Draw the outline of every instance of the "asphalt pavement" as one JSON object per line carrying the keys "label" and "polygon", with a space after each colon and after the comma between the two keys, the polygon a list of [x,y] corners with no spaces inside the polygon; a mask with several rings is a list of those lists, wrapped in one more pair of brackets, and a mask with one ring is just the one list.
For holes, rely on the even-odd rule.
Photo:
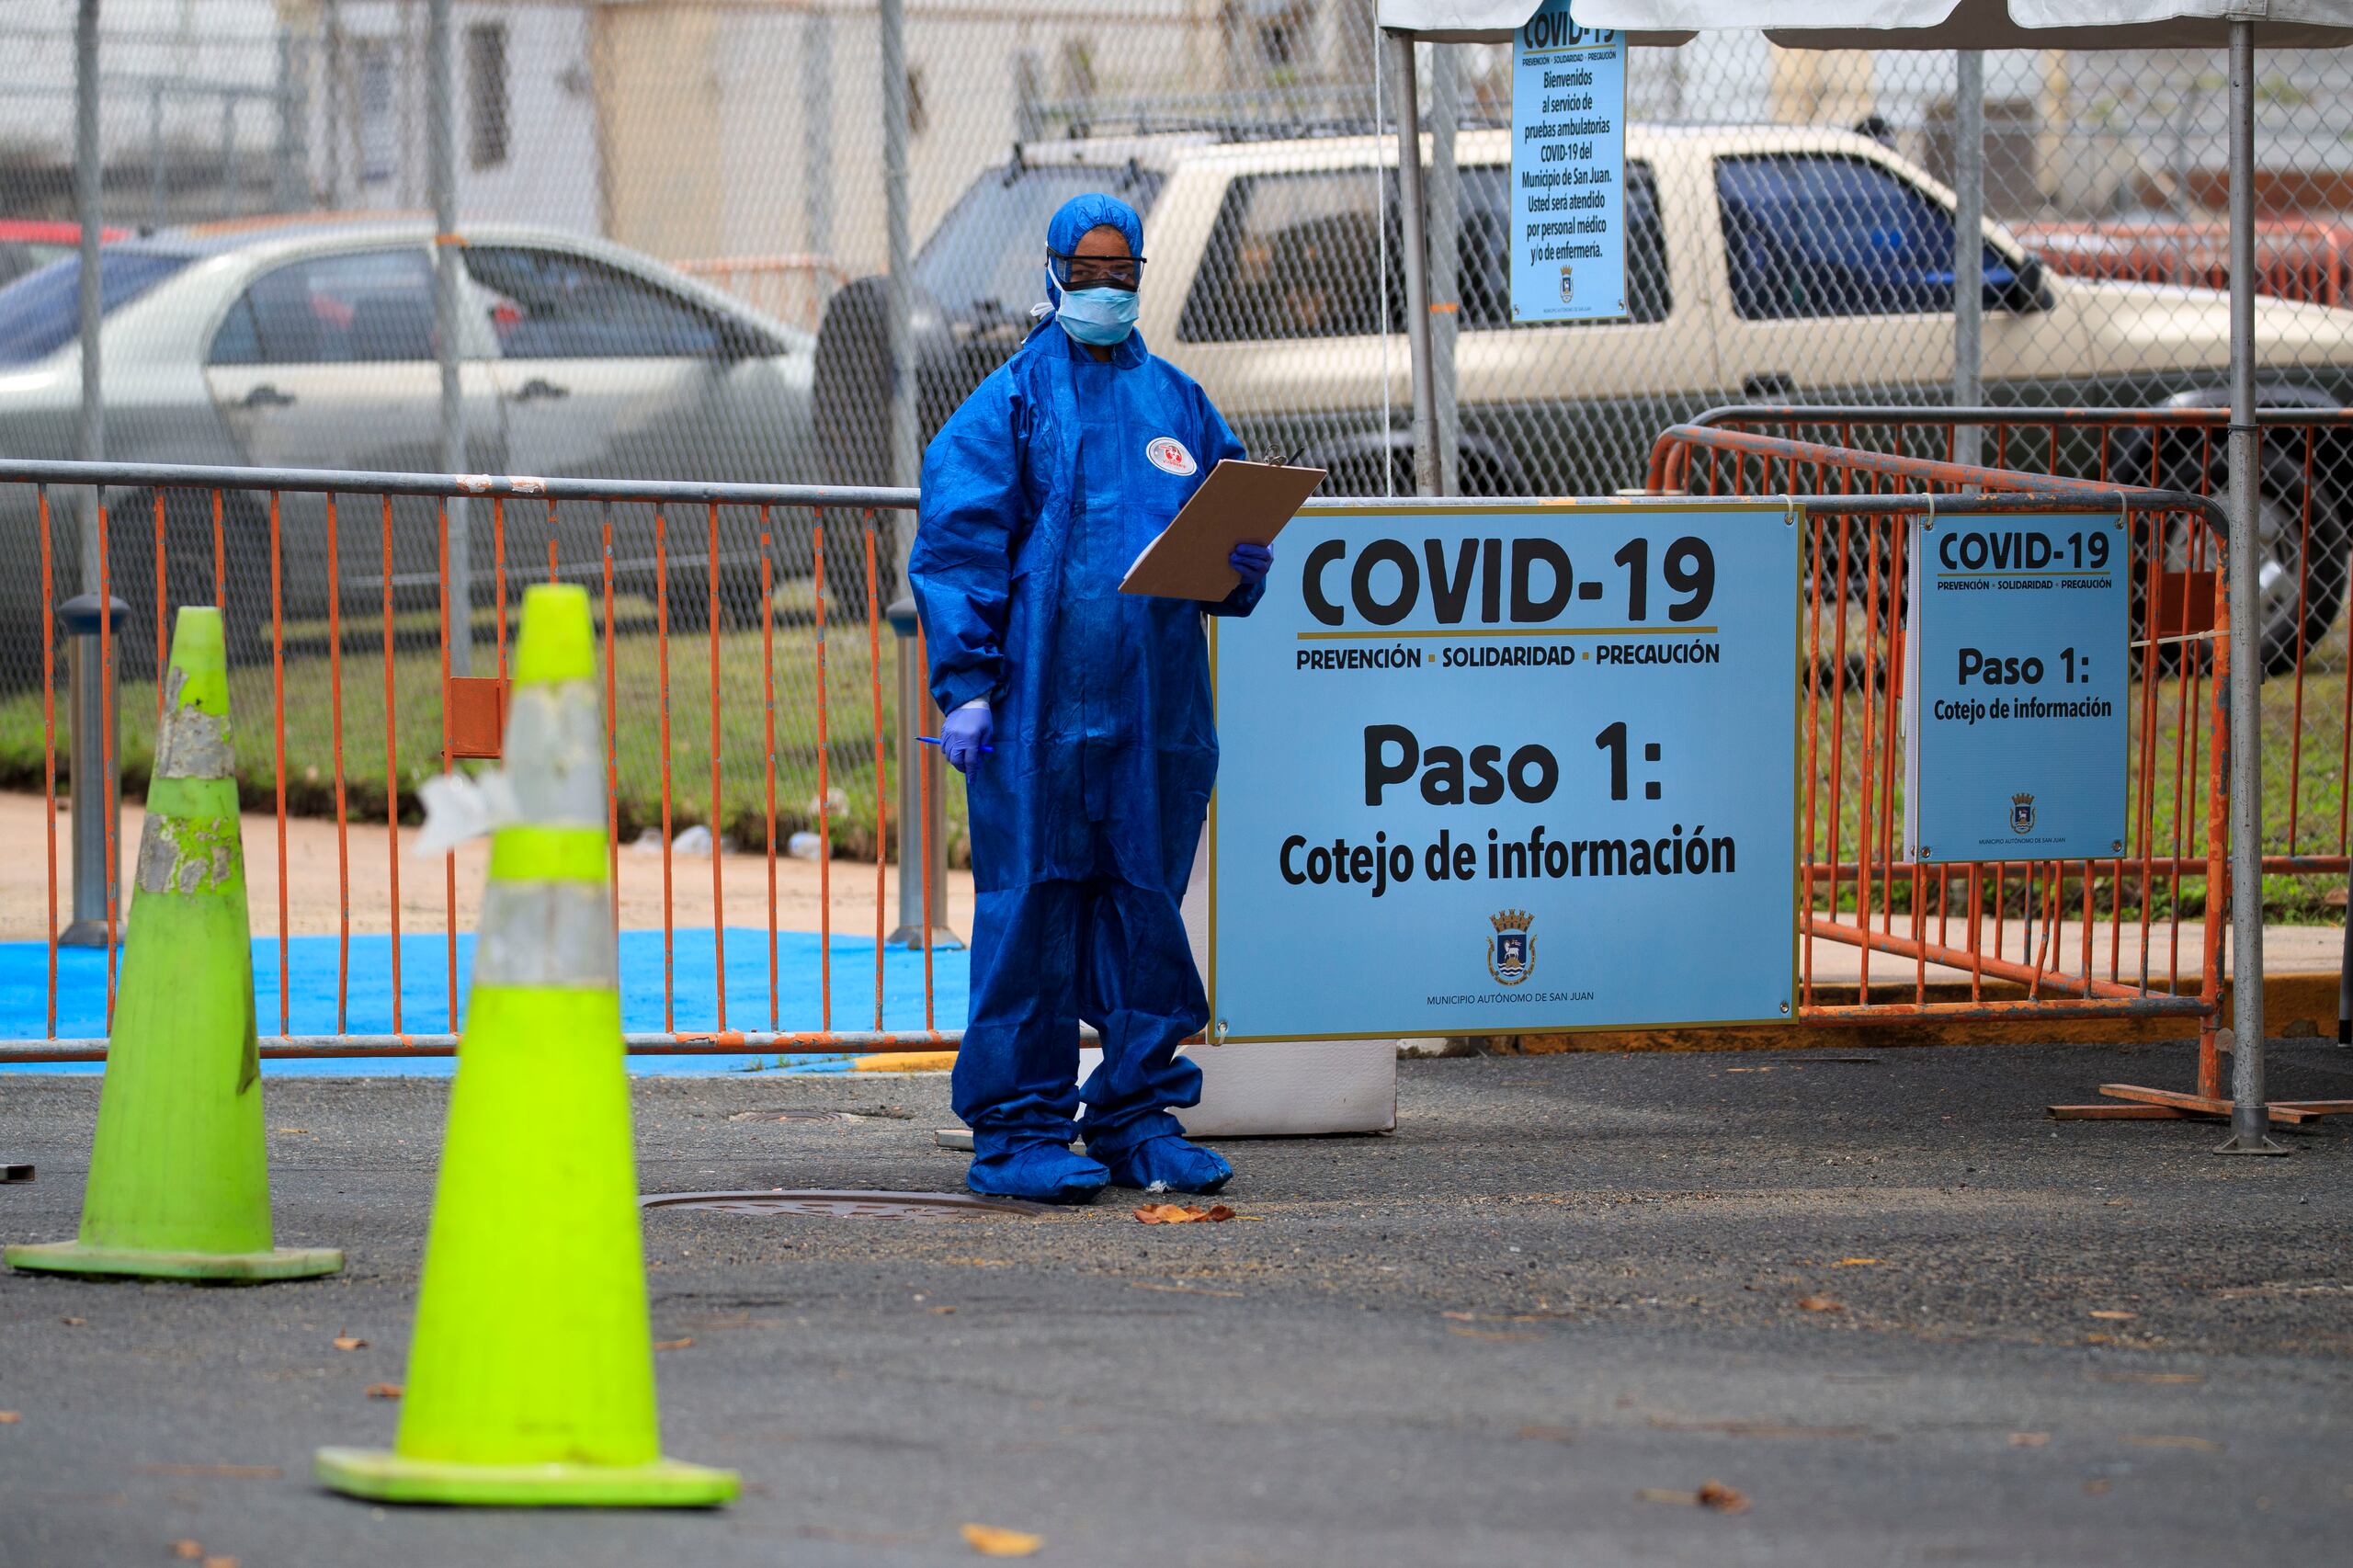
{"label": "asphalt pavement", "polygon": [[[1144,1226],[1129,1193],[1050,1218],[916,1221],[649,1210],[644,1230],[666,1450],[743,1472],[744,1498],[711,1514],[559,1514],[372,1506],[323,1492],[309,1478],[316,1446],[389,1443],[398,1407],[368,1388],[400,1381],[448,1085],[438,1080],[269,1080],[278,1242],[347,1248],[340,1278],[242,1290],[0,1275],[0,1566],[169,1563],[180,1540],[246,1568],[333,1564],[878,1564],[974,1562],[968,1523],[1041,1536],[1033,1562],[1096,1564],[2216,1563],[2341,1562],[2353,1520],[2353,1125],[2286,1134],[2288,1159],[2217,1159],[2218,1129],[2196,1122],[2049,1123],[2040,1108],[2119,1079],[2187,1087],[2188,1047],[2053,1047],[1443,1060],[1404,1063],[1393,1136],[1232,1142],[1233,1221]],[[948,1119],[945,1079],[734,1076],[638,1083],[640,1181],[648,1193],[788,1187],[954,1191],[963,1163],[931,1139]],[[98,1085],[92,1078],[0,1076],[0,1157],[37,1162],[37,1182],[0,1187],[0,1235],[61,1240],[74,1232]],[[2353,1052],[2296,1040],[2272,1048],[2273,1092],[2282,1097],[2353,1097]]]}

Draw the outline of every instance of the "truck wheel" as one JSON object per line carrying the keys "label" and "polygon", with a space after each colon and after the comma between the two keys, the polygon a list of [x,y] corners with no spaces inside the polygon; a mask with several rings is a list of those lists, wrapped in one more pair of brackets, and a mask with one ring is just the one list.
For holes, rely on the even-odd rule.
{"label": "truck wheel", "polygon": [[[2317,474],[2308,491],[2301,463],[2283,452],[2267,455],[2259,483],[2256,520],[2260,659],[2267,676],[2294,671],[2301,647],[2307,654],[2327,636],[2342,607],[2347,590],[2348,530],[2343,498]],[[2217,456],[2202,485],[2192,463],[2168,472],[2165,482],[2173,487],[2228,496],[2226,460]],[[2192,564],[2186,531],[2170,529],[2160,569],[2182,572]],[[2227,563],[2228,536],[2221,530],[2208,540],[2198,564],[2204,570],[2219,570]],[[2134,577],[2135,636],[2143,623],[2141,601],[2146,595],[2145,554]]]}

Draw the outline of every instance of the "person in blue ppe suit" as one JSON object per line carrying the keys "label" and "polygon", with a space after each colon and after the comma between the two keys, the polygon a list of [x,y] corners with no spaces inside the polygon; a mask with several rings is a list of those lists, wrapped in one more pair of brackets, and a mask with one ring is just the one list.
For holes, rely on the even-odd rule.
{"label": "person in blue ppe suit", "polygon": [[[1045,261],[1050,306],[1019,350],[967,399],[926,449],[909,574],[925,631],[945,755],[966,776],[976,895],[968,1023],[951,1079],[954,1110],[973,1131],[972,1190],[1050,1201],[1086,1201],[1107,1185],[1211,1193],[1233,1175],[1223,1158],[1188,1141],[1173,1110],[1199,1102],[1201,1073],[1177,1048],[1208,1024],[1208,1006],[1179,911],[1218,764],[1202,614],[1247,615],[1260,599],[1272,552],[1244,544],[1231,557],[1240,585],[1216,604],[1120,594],[1121,577],[1220,461],[1246,453],[1193,380],[1150,352],[1133,328],[1145,259],[1139,214],[1110,196],[1086,194],[1063,204],[1049,223]],[[1099,1031],[1104,1062],[1081,1089],[1076,1080],[1081,1020]],[[1069,1148],[1083,1131],[1088,1157]]]}

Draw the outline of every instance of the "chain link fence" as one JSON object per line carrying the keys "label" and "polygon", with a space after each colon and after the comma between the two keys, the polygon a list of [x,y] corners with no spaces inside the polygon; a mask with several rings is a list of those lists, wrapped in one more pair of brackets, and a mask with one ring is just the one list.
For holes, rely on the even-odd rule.
{"label": "chain link fence", "polygon": [[[516,3],[455,5],[451,45],[467,467],[484,472],[762,482],[904,483],[891,440],[882,28],[871,5]],[[1341,493],[1409,488],[1413,441],[1395,170],[1393,63],[1365,0],[1023,0],[984,11],[908,0],[903,51],[915,424],[925,436],[1027,335],[1041,298],[1044,221],[1072,193],[1107,188],[1146,214],[1142,329],[1152,347],[1197,377],[1250,444],[1327,464]],[[1780,51],[1752,33],[1631,51],[1627,135],[1628,316],[1617,321],[1515,326],[1508,310],[1509,54],[1496,46],[1423,46],[1441,397],[1460,427],[1448,477],[1463,493],[1597,493],[1638,484],[1659,430],[1723,403],[1938,403],[1952,383],[1952,56]],[[440,468],[423,0],[108,0],[100,49],[106,246],[107,457],[369,470]],[[2224,399],[2222,61],[2219,53],[2043,52],[1987,56],[1985,390],[1994,403],[2120,406]],[[0,266],[24,274],[0,292],[0,442],[23,458],[76,455],[75,263],[35,221],[71,218],[74,0],[20,0],[0,28]],[[2261,347],[2268,397],[2332,406],[2353,401],[2348,60],[2279,50],[2260,56]],[[709,619],[712,580],[725,632],[759,623],[764,597],[804,619],[814,585],[813,529],[723,515],[714,569],[701,519],[656,541],[649,509],[614,507],[611,551],[627,637]],[[327,600],[378,607],[387,578],[379,517],[341,543],[331,593],[323,509],[287,500],[277,574],[292,636],[323,638]],[[2325,447],[2289,559],[2332,622],[2311,638],[2306,666],[2342,678],[2344,578],[2353,469]],[[156,523],[152,495],[108,495],[110,574],[131,607],[125,677],[152,674]],[[32,573],[0,576],[0,733],[17,735],[40,665]],[[267,517],[229,497],[221,574],[233,614],[266,626],[271,597]],[[409,614],[433,603],[440,534],[433,509],[402,503],[392,516],[390,580]],[[505,561],[513,574],[604,575],[604,520],[583,514]],[[165,600],[209,596],[214,519],[165,508]],[[868,591],[861,526],[827,528],[826,598],[862,629]],[[453,520],[475,583],[476,645],[490,646],[497,540],[479,505]],[[0,549],[29,560],[36,498],[19,486],[0,496]],[[79,505],[52,519],[62,592],[79,587]],[[898,594],[898,530],[886,518],[871,590],[881,606]]]}

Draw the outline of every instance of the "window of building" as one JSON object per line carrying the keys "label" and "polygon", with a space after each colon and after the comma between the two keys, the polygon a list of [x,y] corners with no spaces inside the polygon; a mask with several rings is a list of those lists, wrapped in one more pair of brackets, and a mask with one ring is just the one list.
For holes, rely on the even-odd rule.
{"label": "window of building", "polygon": [[507,53],[507,29],[504,22],[470,25],[466,33],[466,53],[471,164],[476,171],[505,166],[509,155],[510,104]]}

